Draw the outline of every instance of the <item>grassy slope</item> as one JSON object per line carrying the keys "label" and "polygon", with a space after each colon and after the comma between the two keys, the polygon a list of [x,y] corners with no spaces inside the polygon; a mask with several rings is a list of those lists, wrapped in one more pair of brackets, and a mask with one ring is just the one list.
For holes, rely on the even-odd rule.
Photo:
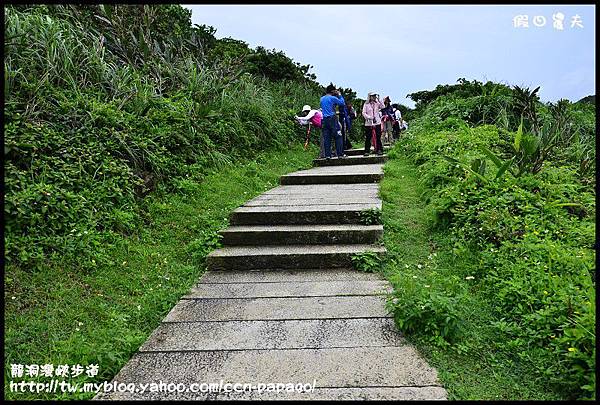
{"label": "grassy slope", "polygon": [[34,394],[10,393],[7,383],[10,378],[10,364],[100,364],[98,377],[72,380],[98,382],[110,380],[146,339],[181,296],[185,294],[202,273],[204,256],[215,248],[217,241],[217,230],[226,226],[229,213],[247,200],[277,185],[279,176],[308,166],[317,152],[315,147],[306,153],[299,144],[284,150],[267,152],[250,161],[219,169],[200,182],[186,181],[180,183],[181,193],[149,196],[147,201],[149,213],[147,226],[136,236],[122,239],[112,254],[114,265],[97,267],[94,272],[84,274],[59,267],[50,267],[34,274],[18,268],[8,268],[6,273],[11,275],[5,279],[5,365],[5,398],[15,399],[66,398],[92,398],[91,394],[49,396]]}
{"label": "grassy slope", "polygon": [[469,257],[454,255],[443,234],[432,232],[429,227],[430,214],[419,196],[423,191],[419,184],[418,173],[414,165],[403,155],[399,145],[396,157],[389,160],[385,166],[385,176],[381,186],[381,195],[383,200],[384,242],[389,253],[385,273],[395,287],[404,279],[428,285],[433,289],[443,289],[444,283],[453,278],[464,284],[461,305],[458,309],[463,325],[463,336],[457,344],[447,348],[438,347],[427,341],[427,336],[414,334],[406,336],[438,371],[439,378],[448,391],[450,399],[506,400],[533,399],[541,400],[560,399],[547,388],[542,381],[533,381],[530,371],[522,368],[517,360],[497,351],[494,344],[496,338],[490,325],[492,320],[485,297],[465,280],[472,265]]}

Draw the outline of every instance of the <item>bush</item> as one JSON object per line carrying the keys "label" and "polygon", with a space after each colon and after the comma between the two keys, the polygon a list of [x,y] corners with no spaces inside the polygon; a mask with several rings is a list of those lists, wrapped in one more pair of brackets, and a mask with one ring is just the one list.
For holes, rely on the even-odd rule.
{"label": "bush", "polygon": [[462,304],[459,298],[448,293],[445,287],[437,288],[430,285],[420,285],[412,279],[399,280],[399,286],[395,290],[393,296],[386,304],[387,309],[394,313],[395,320],[400,330],[406,333],[418,332],[424,335],[426,339],[439,346],[447,346],[455,342],[460,335],[460,308]]}
{"label": "bush", "polygon": [[[496,177],[497,168],[486,148],[502,159],[508,159],[513,151],[514,133],[489,124],[471,127],[459,110],[473,100],[458,97],[452,101],[446,96],[431,102],[401,142],[404,150],[418,166],[421,178],[426,190],[423,197],[433,210],[432,224],[448,234],[456,254],[474,255],[478,261],[474,277],[479,288],[493,306],[498,350],[503,350],[532,365],[538,377],[554,384],[568,398],[593,398],[595,394],[595,308],[594,251],[595,195],[589,181],[581,175],[580,163],[570,155],[573,145],[567,144],[563,150],[550,153],[538,172],[512,172],[508,170]],[[390,307],[394,310],[398,324],[407,331],[419,332],[440,344],[459,342],[460,328],[456,313],[464,296],[457,287],[446,286],[435,289],[424,288],[411,280],[398,280],[400,286]],[[446,120],[439,107],[449,108]]]}

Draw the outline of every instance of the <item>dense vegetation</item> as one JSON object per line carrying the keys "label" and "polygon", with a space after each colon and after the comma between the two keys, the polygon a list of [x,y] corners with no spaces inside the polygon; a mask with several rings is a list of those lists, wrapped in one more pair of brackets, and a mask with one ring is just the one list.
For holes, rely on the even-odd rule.
{"label": "dense vegetation", "polygon": [[[420,336],[432,345],[476,357],[491,344],[481,337],[492,338],[493,355],[518,370],[526,370],[541,392],[547,389],[559,398],[592,398],[595,394],[595,261],[594,243],[595,207],[595,110],[593,105],[562,100],[556,103],[541,104],[536,90],[460,79],[458,84],[412,94],[418,118],[412,122],[411,129],[390,155],[399,158],[405,156],[417,165],[423,191],[421,197],[431,212],[431,252],[417,269],[407,264],[405,256],[392,254],[390,273],[404,276],[395,278],[396,294],[390,305],[402,330]],[[440,261],[436,252],[441,246],[455,258]],[[394,220],[388,213],[387,231],[394,232]],[[474,305],[480,313],[473,317]]]}
{"label": "dense vegetation", "polygon": [[8,263],[35,269],[51,259],[90,269],[107,258],[106,250],[115,236],[132,233],[143,221],[142,199],[158,185],[173,186],[177,181],[262,150],[302,139],[304,133],[291,118],[305,103],[316,105],[324,90],[309,72],[310,67],[293,61],[281,52],[261,48],[251,49],[243,42],[229,38],[215,39],[213,27],[191,25],[191,12],[177,5],[137,6],[57,6],[14,6],[6,8],[5,49],[5,82],[6,258]]}

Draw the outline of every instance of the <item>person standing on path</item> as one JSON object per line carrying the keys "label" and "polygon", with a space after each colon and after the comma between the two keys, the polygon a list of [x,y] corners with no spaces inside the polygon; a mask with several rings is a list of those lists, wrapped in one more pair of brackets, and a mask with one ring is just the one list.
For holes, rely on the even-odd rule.
{"label": "person standing on path", "polygon": [[395,118],[393,128],[393,138],[396,142],[399,138],[400,132],[400,128],[402,121],[402,115],[398,105],[397,104],[394,108],[394,116]]}
{"label": "person standing on path", "polygon": [[350,135],[352,127],[353,121],[356,117],[356,112],[353,107],[351,103],[347,102],[346,105],[348,113],[347,117],[346,118],[346,142],[344,146],[345,149],[352,149],[352,144],[350,140]]}
{"label": "person standing on path", "polygon": [[348,125],[349,117],[348,118],[349,112],[347,106],[346,100],[344,98],[342,94],[339,94],[344,102],[344,106],[338,106],[338,115],[340,128],[342,136],[342,141],[343,149],[349,149],[347,147],[349,132],[348,134],[349,129]]}
{"label": "person standing on path", "polygon": [[395,118],[394,116],[393,107],[392,108],[390,97],[386,96],[384,100],[384,107],[381,111],[383,124],[382,129],[383,133],[382,134],[383,141],[388,144],[392,144],[392,132],[393,122]]}
{"label": "person standing on path", "polygon": [[373,92],[369,92],[367,101],[364,104],[362,110],[362,114],[365,119],[365,145],[364,156],[369,156],[371,144],[371,139],[374,133],[374,137],[376,142],[375,147],[375,152],[379,155],[383,155],[383,148],[381,142],[381,125],[380,110],[385,106],[379,99],[378,93]]}
{"label": "person standing on path", "polygon": [[325,157],[327,159],[331,159],[331,139],[334,139],[336,147],[336,153],[338,158],[343,158],[344,156],[342,137],[338,136],[337,123],[337,118],[335,108],[337,106],[344,107],[344,102],[339,91],[331,83],[327,86],[325,95],[321,97],[320,104],[323,115],[322,127],[322,131],[324,139]]}

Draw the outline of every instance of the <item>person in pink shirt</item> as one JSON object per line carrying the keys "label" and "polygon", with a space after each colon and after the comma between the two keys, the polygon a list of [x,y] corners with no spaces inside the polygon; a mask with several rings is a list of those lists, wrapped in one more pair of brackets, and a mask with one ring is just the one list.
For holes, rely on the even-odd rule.
{"label": "person in pink shirt", "polygon": [[[319,110],[313,109],[308,105],[304,105],[302,112],[303,116],[295,116],[295,118],[300,125],[308,125],[307,132],[307,139],[305,145],[305,149],[307,148],[311,131],[311,127],[320,129],[322,126],[323,113]],[[325,158],[324,147],[324,140],[322,132],[320,135],[320,158]]]}
{"label": "person in pink shirt", "polygon": [[381,141],[381,121],[380,110],[386,106],[380,100],[378,94],[374,92],[369,92],[367,101],[364,104],[362,110],[362,114],[365,119],[365,145],[364,156],[368,156],[371,148],[371,141],[374,132],[375,135],[375,152],[379,155],[383,155],[383,149]]}

